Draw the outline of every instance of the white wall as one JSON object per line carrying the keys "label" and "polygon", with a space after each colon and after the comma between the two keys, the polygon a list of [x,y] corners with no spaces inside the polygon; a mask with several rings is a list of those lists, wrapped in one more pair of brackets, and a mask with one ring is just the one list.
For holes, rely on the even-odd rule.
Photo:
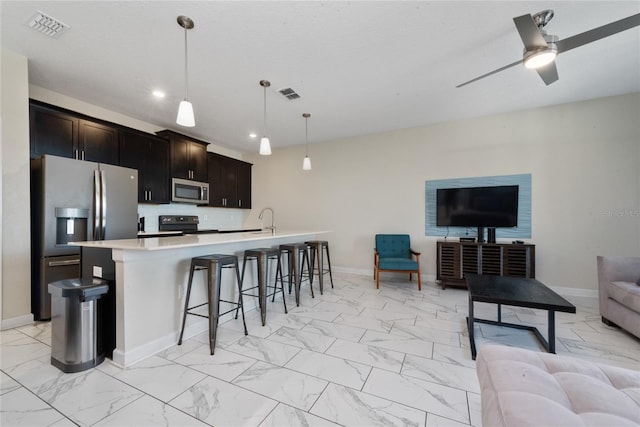
{"label": "white wall", "polygon": [[424,237],[424,180],[526,173],[532,173],[532,243],[536,244],[536,278],[556,288],[573,288],[574,293],[589,295],[596,289],[596,255],[640,255],[640,124],[638,118],[640,94],[633,94],[564,105],[339,140],[311,145],[309,151],[313,167],[311,172],[302,172],[303,146],[274,150],[273,156],[265,157],[253,154],[247,159],[254,163],[252,220],[262,206],[275,208],[277,225],[281,228],[308,228],[333,230],[329,237],[334,268],[371,273],[373,261],[373,237],[375,233],[404,232],[411,234],[413,247],[422,252],[422,271],[433,281],[436,271],[436,237]]}
{"label": "white wall", "polygon": [[30,231],[29,212],[30,208],[29,155],[28,76],[27,59],[3,48],[1,52],[0,109],[2,130],[1,134],[2,202],[1,206],[2,220],[1,242],[2,246],[1,291],[1,329],[7,328],[32,321],[30,294]]}

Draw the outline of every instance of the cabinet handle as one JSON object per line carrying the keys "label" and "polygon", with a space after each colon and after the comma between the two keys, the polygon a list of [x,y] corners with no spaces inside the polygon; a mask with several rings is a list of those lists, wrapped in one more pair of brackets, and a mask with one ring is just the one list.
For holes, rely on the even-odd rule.
{"label": "cabinet handle", "polygon": [[75,152],[74,158],[79,160],[79,150],[76,149]]}
{"label": "cabinet handle", "polygon": [[242,207],[242,202],[240,198],[238,201],[238,206],[241,207]]}
{"label": "cabinet handle", "polygon": [[82,160],[85,160],[85,152],[83,149],[81,153],[82,153]]}
{"label": "cabinet handle", "polygon": [[148,190],[149,198],[148,200],[151,201],[152,199],[152,190]]}

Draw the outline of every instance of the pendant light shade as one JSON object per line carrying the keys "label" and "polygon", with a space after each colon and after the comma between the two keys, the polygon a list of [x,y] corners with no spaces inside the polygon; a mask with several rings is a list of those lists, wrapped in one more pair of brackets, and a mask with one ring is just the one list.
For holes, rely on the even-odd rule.
{"label": "pendant light shade", "polygon": [[195,122],[192,104],[186,99],[180,102],[176,122],[178,124],[187,127],[195,127]]}
{"label": "pendant light shade", "polygon": [[269,139],[267,136],[267,117],[266,94],[266,88],[270,86],[270,82],[267,80],[262,80],[258,83],[264,88],[264,110],[263,133],[263,137],[261,138],[259,152],[260,155],[272,155],[271,148]]}
{"label": "pendant light shade", "polygon": [[195,127],[195,121],[192,103],[188,102],[188,61],[187,38],[187,30],[194,28],[194,22],[186,16],[181,15],[177,17],[178,24],[184,29],[185,53],[184,69],[185,79],[185,95],[184,100],[180,102],[177,116],[176,123],[182,126],[189,127]]}
{"label": "pendant light shade", "polygon": [[259,154],[264,155],[270,155],[272,154],[271,149],[269,138],[265,137],[261,138],[259,152]]}
{"label": "pendant light shade", "polygon": [[305,156],[303,160],[303,164],[302,168],[304,171],[308,171],[312,169],[311,165],[311,161],[308,155],[308,119],[311,115],[308,113],[303,113],[302,115],[305,119],[305,133],[306,147],[306,151]]}

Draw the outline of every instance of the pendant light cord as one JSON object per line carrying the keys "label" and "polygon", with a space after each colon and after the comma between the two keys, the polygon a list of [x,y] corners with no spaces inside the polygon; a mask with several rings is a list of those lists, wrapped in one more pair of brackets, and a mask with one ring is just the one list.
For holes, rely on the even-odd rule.
{"label": "pendant light cord", "polygon": [[188,62],[187,39],[187,32],[188,30],[185,26],[184,31],[184,40],[185,50],[184,48],[185,54],[184,72],[185,76],[185,100],[188,100],[188,70],[187,66]]}
{"label": "pendant light cord", "polygon": [[308,158],[308,117],[305,117],[305,131],[306,149],[306,153],[305,153]]}
{"label": "pendant light cord", "polygon": [[264,112],[263,131],[263,137],[266,137],[267,133],[266,131],[267,115],[266,93],[266,86],[263,87],[264,91],[264,98],[263,96],[264,103],[264,107],[263,114]]}

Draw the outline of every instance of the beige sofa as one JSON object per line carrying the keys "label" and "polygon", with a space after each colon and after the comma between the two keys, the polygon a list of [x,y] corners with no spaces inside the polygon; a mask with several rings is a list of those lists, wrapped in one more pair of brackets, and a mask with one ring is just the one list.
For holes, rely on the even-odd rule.
{"label": "beige sofa", "polygon": [[640,257],[598,256],[597,263],[599,290],[599,307],[603,323],[610,325],[617,325],[640,339],[640,287],[636,283],[640,278]]}
{"label": "beige sofa", "polygon": [[481,391],[482,425],[486,427],[505,426],[521,427],[558,426],[640,426],[640,372],[606,365],[600,365],[577,359],[504,346],[485,344],[479,350],[477,360],[477,370]]}

